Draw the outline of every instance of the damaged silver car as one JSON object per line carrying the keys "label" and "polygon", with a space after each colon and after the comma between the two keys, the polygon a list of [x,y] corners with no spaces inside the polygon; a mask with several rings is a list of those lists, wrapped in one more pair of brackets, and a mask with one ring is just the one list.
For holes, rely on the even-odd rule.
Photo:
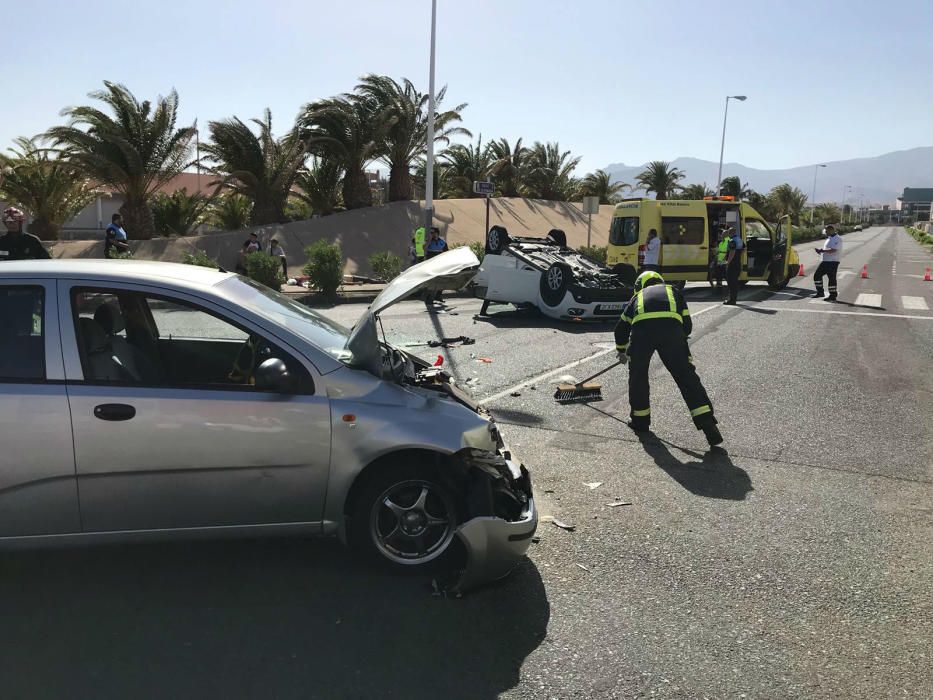
{"label": "damaged silver car", "polygon": [[508,449],[494,421],[444,371],[379,338],[378,313],[424,289],[462,287],[475,273],[479,260],[465,247],[416,265],[390,283],[351,332],[301,304],[238,275],[193,266],[135,261],[30,261],[5,263],[0,270],[0,419],[5,448],[0,454],[0,547],[137,539],[268,534],[313,534],[337,536],[392,568],[443,573],[461,591],[506,575],[526,553],[538,523],[529,474]]}

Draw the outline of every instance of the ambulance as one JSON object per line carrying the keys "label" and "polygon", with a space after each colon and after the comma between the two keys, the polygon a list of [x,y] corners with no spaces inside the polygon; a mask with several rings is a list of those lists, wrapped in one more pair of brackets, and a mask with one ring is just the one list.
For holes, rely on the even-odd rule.
{"label": "ambulance", "polygon": [[659,270],[666,281],[681,287],[688,281],[709,281],[711,264],[715,261],[720,232],[729,226],[738,231],[745,245],[742,251],[740,282],[765,281],[772,290],[781,290],[799,271],[799,258],[791,243],[791,221],[786,215],[775,224],[770,224],[750,205],[727,195],[696,200],[656,200],[643,198],[623,200],[615,208],[609,234],[607,265],[622,281],[634,280],[643,264],[649,232],[655,230],[661,242]]}

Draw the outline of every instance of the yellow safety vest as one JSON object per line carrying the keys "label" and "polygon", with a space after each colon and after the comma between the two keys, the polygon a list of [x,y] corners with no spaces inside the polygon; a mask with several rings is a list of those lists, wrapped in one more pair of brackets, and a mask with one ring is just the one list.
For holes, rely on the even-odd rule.
{"label": "yellow safety vest", "polygon": [[417,228],[414,233],[415,246],[416,256],[420,258],[425,256],[425,238],[426,232],[424,227]]}
{"label": "yellow safety vest", "polygon": [[729,238],[719,242],[718,246],[717,257],[717,261],[720,263],[725,263],[728,253]]}

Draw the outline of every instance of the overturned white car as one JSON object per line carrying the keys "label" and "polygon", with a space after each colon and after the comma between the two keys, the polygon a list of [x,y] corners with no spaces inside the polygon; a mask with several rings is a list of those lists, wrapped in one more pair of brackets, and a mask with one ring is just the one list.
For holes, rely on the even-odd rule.
{"label": "overturned white car", "polygon": [[567,247],[565,232],[553,228],[545,238],[510,237],[505,227],[493,226],[487,234],[485,259],[473,281],[476,296],[485,300],[480,315],[485,315],[490,303],[509,303],[516,306],[536,308],[549,317],[566,320],[604,320],[617,317],[632,295],[633,289],[608,269],[577,251]]}

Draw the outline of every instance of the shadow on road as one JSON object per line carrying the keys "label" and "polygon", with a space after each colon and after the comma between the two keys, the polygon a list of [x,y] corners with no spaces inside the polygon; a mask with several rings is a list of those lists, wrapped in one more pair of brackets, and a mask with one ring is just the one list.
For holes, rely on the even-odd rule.
{"label": "shadow on road", "polygon": [[518,684],[521,663],[545,638],[550,612],[543,582],[534,564],[527,559],[508,579],[459,599],[432,598],[425,580],[375,572],[334,542],[301,539],[117,546],[5,554],[0,558],[0,608],[2,615],[0,670],[6,698],[78,697],[83,698],[267,698],[290,697],[339,698],[493,698]]}
{"label": "shadow on road", "polygon": [[504,310],[496,311],[493,306],[488,315],[482,316],[477,314],[473,318],[475,322],[488,324],[496,328],[551,328],[564,332],[580,334],[593,332],[600,333],[606,333],[618,320],[618,316],[584,322],[562,321],[550,318],[536,310],[524,309],[516,309],[504,305]]}
{"label": "shadow on road", "polygon": [[[725,449],[715,446],[705,453],[701,453],[668,443],[650,433],[638,435],[647,454],[654,460],[657,465],[679,484],[695,495],[726,500],[744,500],[753,489],[749,475],[741,468],[734,464]],[[683,462],[670,452],[668,445],[694,458],[693,461]]]}

